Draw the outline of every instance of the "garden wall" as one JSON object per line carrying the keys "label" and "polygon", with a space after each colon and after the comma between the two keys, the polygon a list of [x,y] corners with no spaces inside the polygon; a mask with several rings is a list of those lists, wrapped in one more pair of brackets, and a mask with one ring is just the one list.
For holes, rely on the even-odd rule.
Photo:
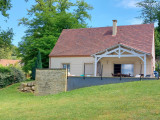
{"label": "garden wall", "polygon": [[36,72],[36,82],[35,91],[35,95],[41,95],[56,94],[58,93],[67,91],[67,74],[66,69],[37,69]]}
{"label": "garden wall", "polygon": [[[109,84],[122,83],[127,82],[140,81],[140,78],[121,78],[121,80],[117,77],[103,77],[102,81],[101,78],[102,77],[85,77],[85,79],[82,78],[84,77],[68,77],[68,81],[67,78],[67,73],[66,69],[37,69],[36,72],[36,82],[35,91],[35,95],[41,95],[56,94],[62,92],[68,91],[80,88],[93,86]],[[147,80],[156,80],[156,78],[142,78],[142,81]]]}

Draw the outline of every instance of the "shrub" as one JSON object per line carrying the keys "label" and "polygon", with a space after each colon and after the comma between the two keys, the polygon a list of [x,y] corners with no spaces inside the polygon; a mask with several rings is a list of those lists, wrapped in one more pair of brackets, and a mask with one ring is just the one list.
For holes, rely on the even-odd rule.
{"label": "shrub", "polygon": [[14,79],[13,80],[14,83],[21,82],[25,80],[25,76],[22,70],[18,69],[14,67],[12,67],[10,68],[11,72],[11,76],[12,75]]}
{"label": "shrub", "polygon": [[160,73],[160,61],[158,62],[157,61],[156,67],[156,71],[158,71],[158,65],[159,63],[159,75]]}
{"label": "shrub", "polygon": [[20,82],[25,80],[25,76],[22,70],[15,67],[4,67],[0,66],[0,88],[2,88],[9,85]]}
{"label": "shrub", "polygon": [[7,73],[11,72],[9,68],[10,67],[6,67],[0,66],[0,73]]}

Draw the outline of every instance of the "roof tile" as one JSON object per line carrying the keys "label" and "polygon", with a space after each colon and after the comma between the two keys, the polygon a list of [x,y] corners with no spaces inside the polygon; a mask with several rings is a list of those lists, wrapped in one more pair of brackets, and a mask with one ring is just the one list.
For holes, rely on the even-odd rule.
{"label": "roof tile", "polygon": [[133,48],[147,53],[151,53],[152,55],[152,49],[154,28],[154,24],[142,24],[140,25],[117,26],[117,34],[116,36],[112,36],[112,27],[91,28],[73,29],[64,29],[61,34],[55,46],[49,56],[51,57],[58,56],[89,56],[103,50],[108,48],[116,44],[120,43]]}

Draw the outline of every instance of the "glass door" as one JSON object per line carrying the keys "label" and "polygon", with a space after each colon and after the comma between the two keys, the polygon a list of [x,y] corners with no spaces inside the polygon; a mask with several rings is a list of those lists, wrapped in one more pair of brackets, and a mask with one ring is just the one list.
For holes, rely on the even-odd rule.
{"label": "glass door", "polygon": [[134,76],[134,65],[132,64],[122,64],[121,67],[122,74],[126,74],[128,75],[131,74],[129,75]]}

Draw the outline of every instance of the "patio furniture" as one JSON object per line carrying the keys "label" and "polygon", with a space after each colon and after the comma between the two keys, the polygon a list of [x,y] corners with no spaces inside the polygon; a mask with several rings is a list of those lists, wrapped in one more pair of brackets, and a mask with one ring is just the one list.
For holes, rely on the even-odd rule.
{"label": "patio furniture", "polygon": [[112,76],[115,77],[121,77],[119,76],[124,77],[131,77],[131,74],[119,74],[121,73],[113,74],[112,72]]}
{"label": "patio furniture", "polygon": [[134,77],[139,78],[141,76],[138,74]]}
{"label": "patio furniture", "polygon": [[152,76],[149,74],[147,74],[146,77],[150,78]]}

